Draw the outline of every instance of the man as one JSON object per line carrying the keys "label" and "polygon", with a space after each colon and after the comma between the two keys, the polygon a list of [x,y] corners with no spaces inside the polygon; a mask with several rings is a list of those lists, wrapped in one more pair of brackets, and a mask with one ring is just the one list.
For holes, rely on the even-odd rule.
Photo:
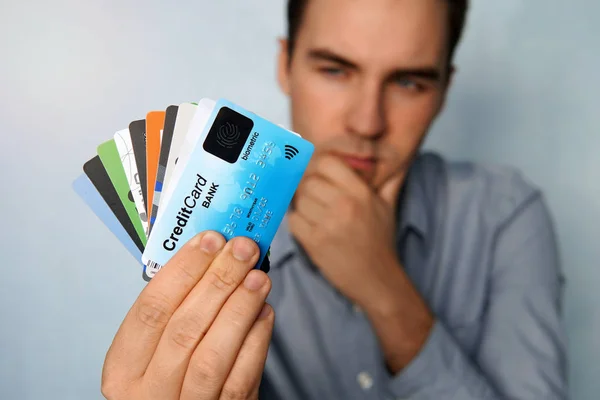
{"label": "man", "polygon": [[126,317],[108,353],[103,372],[103,394],[110,399],[242,399],[259,397],[267,399],[566,399],[565,366],[565,340],[560,324],[561,280],[552,225],[540,193],[514,171],[451,162],[418,151],[428,129],[441,110],[451,82],[453,53],[461,34],[466,8],[466,0],[290,0],[288,6],[289,36],[280,42],[279,85],[290,96],[293,128],[316,145],[316,153],[294,199],[293,205],[272,244],[271,273],[250,270],[258,258],[258,248],[247,238],[235,238],[228,243],[216,232],[203,232],[186,244],[146,287]]}

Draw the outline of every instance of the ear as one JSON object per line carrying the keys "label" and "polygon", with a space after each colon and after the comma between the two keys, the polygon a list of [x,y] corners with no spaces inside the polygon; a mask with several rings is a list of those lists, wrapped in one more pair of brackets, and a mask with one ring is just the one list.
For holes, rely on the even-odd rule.
{"label": "ear", "polygon": [[278,79],[279,85],[281,89],[286,95],[290,95],[289,74],[289,67],[290,69],[288,46],[288,40],[284,38],[281,38],[278,40],[279,44],[278,64],[277,69]]}

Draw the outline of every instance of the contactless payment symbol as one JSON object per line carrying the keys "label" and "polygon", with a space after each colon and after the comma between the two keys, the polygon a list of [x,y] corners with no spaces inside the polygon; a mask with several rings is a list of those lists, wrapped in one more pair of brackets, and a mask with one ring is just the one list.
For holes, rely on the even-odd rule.
{"label": "contactless payment symbol", "polygon": [[296,156],[299,152],[299,150],[293,146],[289,145],[286,145],[284,146],[285,150],[285,158],[289,160],[290,160]]}

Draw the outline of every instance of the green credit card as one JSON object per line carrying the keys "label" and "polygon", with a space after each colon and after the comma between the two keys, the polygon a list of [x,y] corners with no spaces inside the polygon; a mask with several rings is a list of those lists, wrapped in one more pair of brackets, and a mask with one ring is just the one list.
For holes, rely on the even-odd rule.
{"label": "green credit card", "polygon": [[130,196],[130,189],[125,172],[123,168],[115,141],[112,139],[98,146],[97,151],[104,167],[109,176],[112,183],[138,235],[144,246],[146,245],[147,239],[137,210],[132,196]]}

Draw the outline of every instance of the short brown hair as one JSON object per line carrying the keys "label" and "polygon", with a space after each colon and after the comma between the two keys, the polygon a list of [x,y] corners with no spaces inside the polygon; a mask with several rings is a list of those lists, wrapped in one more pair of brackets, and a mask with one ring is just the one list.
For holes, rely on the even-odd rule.
{"label": "short brown hair", "polygon": [[[450,20],[449,39],[449,64],[451,64],[453,59],[456,48],[461,38],[465,23],[468,6],[468,0],[445,0],[449,3],[450,9],[449,16]],[[297,36],[309,0],[288,0],[287,6],[288,38],[288,51],[291,58],[294,49]]]}

